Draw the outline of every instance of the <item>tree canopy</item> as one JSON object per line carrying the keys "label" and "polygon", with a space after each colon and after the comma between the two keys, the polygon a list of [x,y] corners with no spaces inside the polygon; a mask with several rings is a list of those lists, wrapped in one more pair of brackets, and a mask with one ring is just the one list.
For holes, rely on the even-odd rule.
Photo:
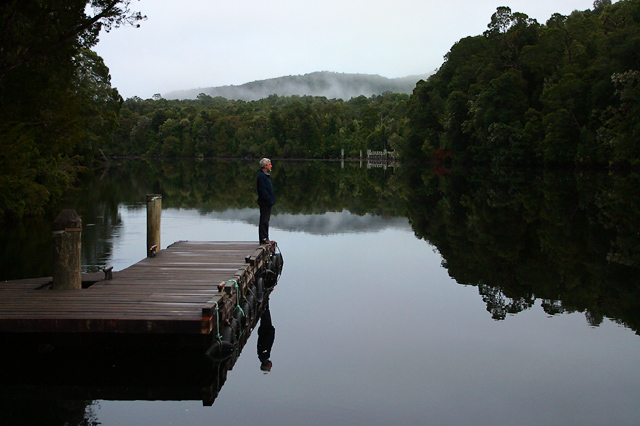
{"label": "tree canopy", "polygon": [[387,92],[369,97],[360,96],[347,101],[316,96],[294,96],[284,97],[275,95],[256,101],[236,101],[200,94],[196,100],[168,100],[160,98],[144,100],[135,97],[124,101],[118,130],[112,144],[107,150],[110,155],[137,155],[171,157],[269,157],[318,159],[340,158],[343,149],[346,157],[358,157],[368,149],[378,151],[395,149],[403,133],[405,109],[410,95]]}
{"label": "tree canopy", "polygon": [[409,105],[408,157],[425,159],[436,148],[450,150],[459,161],[498,164],[586,165],[590,166],[617,163],[638,164],[640,153],[638,122],[631,118],[639,114],[640,26],[640,0],[621,0],[614,4],[607,0],[597,0],[592,10],[575,11],[567,17],[556,13],[543,25],[521,13],[513,12],[507,7],[499,7],[482,35],[464,38],[452,46],[441,68],[429,79],[418,83]]}
{"label": "tree canopy", "polygon": [[117,123],[117,113],[121,99],[116,90],[111,88],[109,72],[102,59],[88,49],[97,43],[99,31],[103,28],[107,30],[126,24],[135,24],[144,18],[141,14],[130,10],[130,0],[12,0],[0,4],[0,135],[0,217],[20,217],[41,212],[46,204],[56,200],[67,188],[81,166],[90,165],[103,142],[109,139]]}

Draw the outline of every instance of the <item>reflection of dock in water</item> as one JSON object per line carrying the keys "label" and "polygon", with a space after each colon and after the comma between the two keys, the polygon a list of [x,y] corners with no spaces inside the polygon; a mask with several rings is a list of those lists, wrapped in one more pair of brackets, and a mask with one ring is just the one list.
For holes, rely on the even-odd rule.
{"label": "reflection of dock in water", "polygon": [[386,149],[382,151],[377,151],[367,150],[367,168],[382,168],[386,170],[389,167],[395,167],[395,162],[396,160],[394,151],[387,151]]}
{"label": "reflection of dock in water", "polygon": [[[0,358],[7,368],[0,379],[0,405],[10,411],[14,401],[71,401],[116,400],[122,401],[149,400],[201,401],[206,407],[213,404],[226,380],[227,372],[232,369],[264,310],[268,310],[268,293],[255,316],[246,325],[236,344],[230,351],[204,354],[198,347],[169,346],[158,336],[135,343],[109,339],[101,344],[80,347],[73,344],[57,346],[14,338],[13,350],[3,352]],[[256,358],[256,369],[259,362]]]}
{"label": "reflection of dock in water", "polygon": [[[395,151],[390,151],[386,150],[381,151],[377,151],[367,150],[366,157],[363,157],[363,153],[364,152],[360,151],[359,163],[361,168],[365,165],[365,159],[366,161],[366,169],[377,168],[382,168],[386,170],[388,168],[395,168],[396,164],[396,158]],[[345,169],[344,168],[345,161],[344,154],[344,149],[341,158],[341,168]]]}
{"label": "reflection of dock in water", "polygon": [[275,243],[266,245],[244,242],[178,242],[124,270],[89,280],[83,279],[83,290],[51,290],[51,278],[27,279],[0,283],[0,335],[5,363],[12,370],[0,379],[3,398],[41,394],[45,385],[50,386],[52,396],[89,399],[201,399],[205,404],[212,403],[236,357],[266,307],[268,297],[282,269],[282,258]]}

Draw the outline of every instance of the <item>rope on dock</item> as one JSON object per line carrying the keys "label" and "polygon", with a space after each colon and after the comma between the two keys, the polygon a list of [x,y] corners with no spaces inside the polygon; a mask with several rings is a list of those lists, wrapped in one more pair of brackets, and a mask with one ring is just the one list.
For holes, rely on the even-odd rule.
{"label": "rope on dock", "polygon": [[[253,265],[259,266],[259,271],[245,278],[244,274],[227,280],[219,285],[219,290],[231,296],[229,308],[215,304],[217,329],[211,331],[216,333],[212,341],[212,345],[207,352],[207,356],[217,359],[224,359],[231,356],[240,349],[258,318],[260,309],[263,305],[264,298],[276,285],[281,273],[283,263],[281,251],[275,247],[268,251],[263,251],[255,257],[247,257],[246,262]],[[228,312],[225,316],[224,311]]]}

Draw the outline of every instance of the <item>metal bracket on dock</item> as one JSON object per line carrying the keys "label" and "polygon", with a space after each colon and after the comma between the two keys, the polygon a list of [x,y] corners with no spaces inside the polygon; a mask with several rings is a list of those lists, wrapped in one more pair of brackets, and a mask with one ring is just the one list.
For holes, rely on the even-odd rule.
{"label": "metal bracket on dock", "polygon": [[233,293],[234,289],[235,286],[238,285],[237,281],[233,279],[223,283],[223,290],[225,294],[230,295]]}
{"label": "metal bracket on dock", "polygon": [[273,250],[273,245],[261,245],[255,250],[253,254],[245,258],[245,263],[249,264],[249,265],[260,269],[264,266],[264,262],[268,259],[270,254]]}

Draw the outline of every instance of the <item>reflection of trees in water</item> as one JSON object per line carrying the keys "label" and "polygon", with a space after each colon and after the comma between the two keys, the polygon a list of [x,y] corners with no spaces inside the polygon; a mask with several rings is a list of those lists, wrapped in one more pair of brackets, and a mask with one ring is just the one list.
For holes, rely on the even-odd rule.
{"label": "reflection of trees in water", "polygon": [[530,295],[525,297],[525,296],[514,299],[505,296],[501,287],[482,284],[478,285],[479,292],[484,302],[486,303],[487,309],[491,314],[493,319],[498,320],[502,320],[506,318],[507,314],[514,314],[529,308],[533,305],[535,298]]}
{"label": "reflection of trees in water", "polygon": [[640,195],[636,190],[640,176],[622,176],[603,173],[533,172],[483,170],[457,173],[441,178],[430,176],[423,171],[407,174],[408,181],[424,183],[408,194],[409,219],[416,234],[435,245],[443,257],[443,264],[458,283],[476,285],[493,318],[500,319],[529,308],[540,298],[544,312],[552,315],[564,312],[584,312],[589,325],[598,326],[605,316],[639,331],[640,327],[640,232]]}
{"label": "reflection of trees in water", "polygon": [[[163,208],[196,209],[203,214],[213,212],[237,211],[256,208],[255,177],[258,170],[257,161],[209,161],[187,160],[156,161],[146,160],[123,160],[97,175],[85,177],[75,190],[50,215],[26,220],[20,225],[0,230],[0,279],[13,279],[51,275],[51,225],[56,214],[63,208],[75,209],[83,219],[82,264],[85,272],[97,270],[111,257],[113,240],[122,221],[117,211],[120,205],[138,206],[142,209],[146,194],[158,193],[163,195]],[[400,218],[404,216],[404,206],[400,182],[393,170],[367,169],[365,165],[354,162],[286,162],[274,160],[273,180],[277,199],[275,213],[291,219],[295,215],[314,215],[320,217],[327,213],[348,211],[356,215],[380,218]],[[349,223],[340,223],[340,232],[348,232],[343,228]],[[17,243],[21,248],[18,253],[15,249]]]}
{"label": "reflection of trees in water", "polygon": [[[194,208],[204,213],[231,209],[256,208],[255,178],[259,168],[256,161],[219,161],[177,160],[165,161],[131,160],[110,168],[106,174],[83,184],[82,196],[87,199],[87,204],[93,201],[112,199],[117,203],[134,204],[142,202],[146,193],[159,193],[163,195],[163,208]],[[403,207],[398,201],[401,197],[398,178],[393,171],[380,169],[369,169],[357,162],[346,163],[313,161],[299,162],[274,160],[272,174],[278,210],[283,213],[309,214],[348,210],[355,214],[370,214],[394,216],[402,216]]]}

